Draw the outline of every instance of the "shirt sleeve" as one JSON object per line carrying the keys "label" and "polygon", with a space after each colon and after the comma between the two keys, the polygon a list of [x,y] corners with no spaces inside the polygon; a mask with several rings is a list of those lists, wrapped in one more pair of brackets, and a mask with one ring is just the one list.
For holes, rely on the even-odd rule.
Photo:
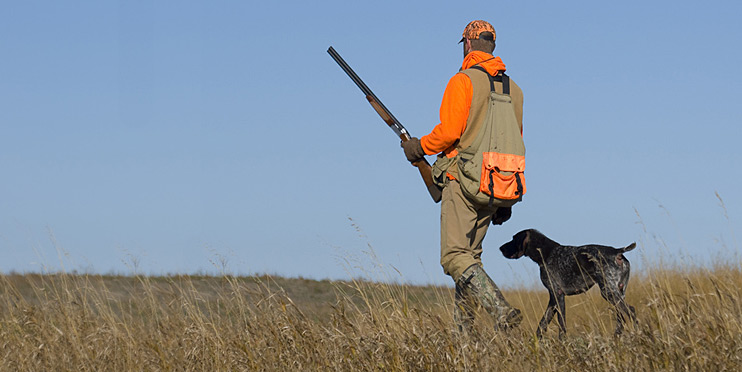
{"label": "shirt sleeve", "polygon": [[465,74],[457,73],[449,81],[444,93],[440,110],[440,123],[434,127],[431,133],[425,136],[420,139],[422,147],[427,155],[433,155],[450,149],[462,135],[465,130],[470,108],[473,91],[471,81]]}

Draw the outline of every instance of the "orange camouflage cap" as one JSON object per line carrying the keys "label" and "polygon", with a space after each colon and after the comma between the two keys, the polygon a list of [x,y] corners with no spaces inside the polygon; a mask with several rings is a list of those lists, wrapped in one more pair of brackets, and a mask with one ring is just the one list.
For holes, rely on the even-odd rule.
{"label": "orange camouflage cap", "polygon": [[462,42],[466,39],[478,39],[482,32],[491,32],[493,36],[493,42],[496,36],[494,27],[489,23],[483,20],[476,20],[471,22],[466,26],[462,36],[463,36],[460,42]]}

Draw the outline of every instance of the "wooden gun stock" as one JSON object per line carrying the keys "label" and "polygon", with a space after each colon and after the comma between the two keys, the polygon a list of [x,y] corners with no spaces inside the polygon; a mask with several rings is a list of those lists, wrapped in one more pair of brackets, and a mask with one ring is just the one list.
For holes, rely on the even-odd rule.
{"label": "wooden gun stock", "polygon": [[[331,56],[361,90],[366,96],[366,98],[373,108],[395,133],[399,136],[402,141],[408,141],[411,137],[405,128],[383,104],[352,69],[331,46],[327,51]],[[432,167],[424,158],[412,164],[417,167],[430,195],[436,203],[441,200],[442,190],[434,183],[432,175]]]}
{"label": "wooden gun stock", "polygon": [[432,168],[426,159],[423,159],[413,163],[414,166],[418,168],[420,174],[427,188],[430,195],[434,201],[436,203],[440,202],[442,197],[442,189],[435,184],[433,180],[432,173]]}

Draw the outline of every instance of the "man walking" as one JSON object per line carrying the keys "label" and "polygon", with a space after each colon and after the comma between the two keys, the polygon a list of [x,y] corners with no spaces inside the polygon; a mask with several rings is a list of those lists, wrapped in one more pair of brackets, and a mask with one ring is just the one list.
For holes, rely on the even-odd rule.
{"label": "man walking", "polygon": [[[422,159],[424,155],[440,154],[432,169],[436,180],[443,189],[441,204],[441,264],[445,273],[454,279],[456,287],[455,319],[460,329],[471,330],[475,307],[480,306],[493,317],[497,328],[502,329],[518,325],[522,318],[520,311],[509,304],[496,285],[483,269],[481,261],[482,243],[490,223],[499,225],[510,218],[512,204],[519,201],[525,191],[525,184],[522,178],[525,151],[522,142],[523,92],[504,72],[505,66],[501,59],[492,55],[495,48],[495,30],[488,22],[477,20],[469,23],[464,30],[462,39],[464,58],[460,72],[451,78],[445,90],[440,110],[440,122],[428,135],[403,142],[402,146],[407,159],[412,162]],[[482,143],[488,139],[494,149],[517,148],[504,154],[485,151],[484,159],[495,159],[492,168],[488,182],[483,172],[481,190],[490,201],[485,203],[473,197],[471,187],[463,187],[465,175],[461,169],[469,159],[461,160],[464,153],[482,153]],[[521,164],[509,169],[499,159],[506,159],[509,164]],[[509,178],[513,181],[504,186],[502,179]],[[475,188],[479,186],[479,173],[477,176]],[[507,189],[515,190],[506,197]],[[514,171],[503,173],[502,169]]]}

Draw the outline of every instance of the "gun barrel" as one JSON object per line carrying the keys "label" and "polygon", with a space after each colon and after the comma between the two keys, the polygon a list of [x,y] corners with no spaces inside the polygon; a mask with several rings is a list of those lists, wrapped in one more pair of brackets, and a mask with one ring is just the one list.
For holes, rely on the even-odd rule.
{"label": "gun barrel", "polygon": [[382,118],[390,127],[404,142],[412,138],[404,127],[394,116],[363,81],[345,61],[336,51],[331,45],[327,51],[329,54],[366,96],[367,99],[372,106]]}
{"label": "gun barrel", "polygon": [[376,98],[372,91],[368,87],[345,61],[337,52],[331,45],[327,51],[330,55],[362,91],[366,95],[370,95]]}
{"label": "gun barrel", "polygon": [[[361,90],[365,94],[366,98],[374,109],[395,133],[399,136],[402,141],[408,141],[411,137],[405,128],[383,104],[345,61],[335,50],[331,45],[327,51],[336,62],[346,73]],[[441,199],[441,189],[434,182],[432,177],[431,166],[426,159],[422,159],[412,164],[417,167],[430,195],[437,204]]]}

